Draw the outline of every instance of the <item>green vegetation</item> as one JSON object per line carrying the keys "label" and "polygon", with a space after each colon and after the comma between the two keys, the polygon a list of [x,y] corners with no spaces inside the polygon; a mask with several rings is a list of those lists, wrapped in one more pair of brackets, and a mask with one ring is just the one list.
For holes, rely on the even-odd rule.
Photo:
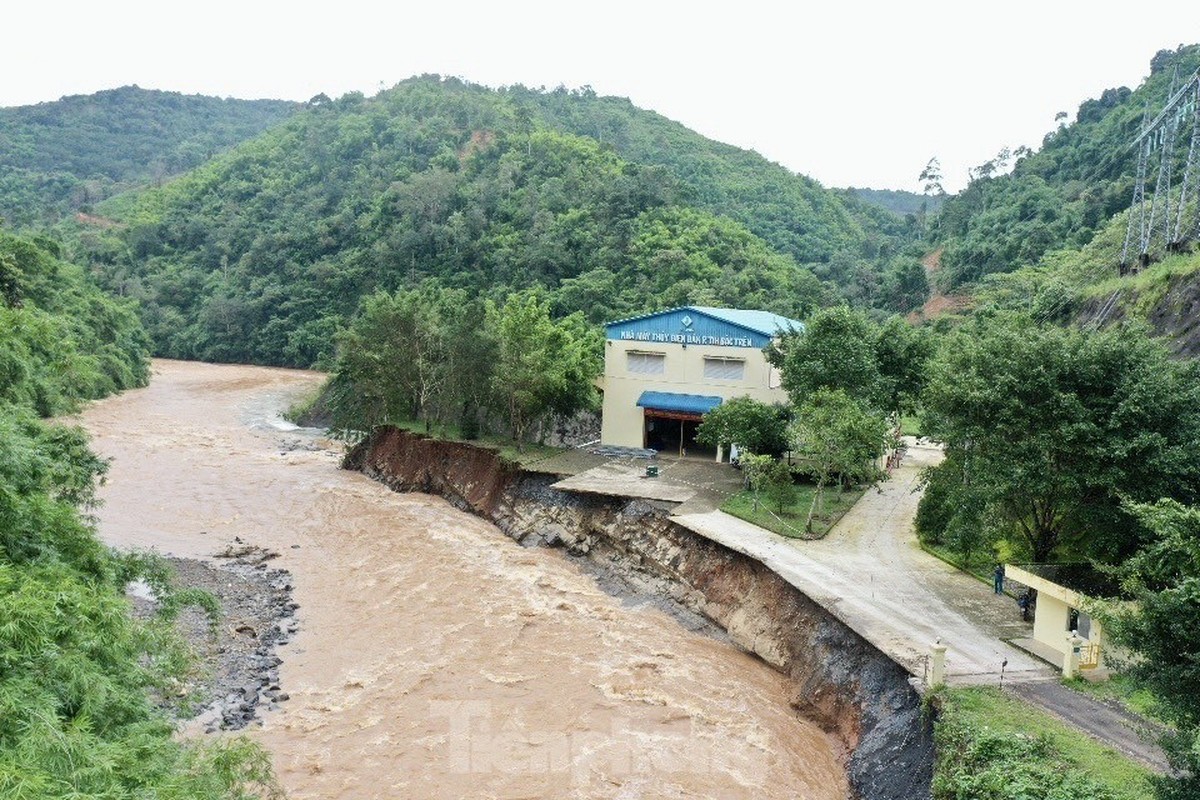
{"label": "green vegetation", "polygon": [[823,511],[812,518],[810,531],[807,526],[808,509],[813,503],[817,487],[807,483],[799,483],[794,486],[795,493],[789,504],[782,512],[756,500],[753,490],[745,490],[730,497],[721,506],[721,510],[765,529],[790,538],[810,539],[823,537],[857,501],[865,491],[865,487],[855,487],[826,495]]}
{"label": "green vegetation", "polygon": [[[938,283],[947,289],[973,282],[989,274],[1007,272],[1037,263],[1043,256],[1057,249],[1075,250],[1088,243],[1113,215],[1127,208],[1132,198],[1137,152],[1128,146],[1140,125],[1146,108],[1161,108],[1168,94],[1175,69],[1181,78],[1190,75],[1200,64],[1200,46],[1194,45],[1157,53],[1150,64],[1150,76],[1134,91],[1125,88],[1105,90],[1100,97],[1081,103],[1074,124],[1062,124],[1046,136],[1040,151],[1003,152],[974,171],[969,186],[947,201],[934,222],[933,239],[945,247]],[[1010,174],[1002,174],[1014,158],[1016,163]],[[1115,273],[1116,259],[1106,266]]]}
{"label": "green vegetation", "polygon": [[789,444],[787,426],[790,413],[788,408],[781,405],[772,405],[753,400],[748,396],[730,398],[705,415],[697,431],[696,440],[699,444],[714,448],[735,443],[741,448],[752,453],[777,456],[788,450]]}
{"label": "green vegetation", "polygon": [[936,214],[945,202],[946,194],[921,194],[902,190],[859,188],[850,187],[846,192],[869,204],[882,208],[901,217],[911,216],[920,219]]}
{"label": "green vegetation", "polygon": [[158,181],[201,165],[218,153],[252,137],[295,112],[297,104],[279,101],[244,101],[148,90],[130,86],[85,96],[72,96],[32,106],[0,108],[0,219],[13,228],[46,225],[74,211],[89,212],[101,200],[125,189]]}
{"label": "green vegetation", "polygon": [[335,428],[344,431],[366,431],[379,424],[419,420],[428,432],[454,421],[465,438],[475,438],[488,429],[506,429],[520,450],[533,431],[545,434],[544,422],[552,416],[567,417],[599,405],[592,380],[599,371],[602,346],[598,331],[578,313],[557,321],[551,320],[549,301],[537,291],[510,294],[502,304],[470,298],[466,292],[428,284],[417,290],[375,294],[366,299],[362,314],[338,338],[338,351],[326,398]]}
{"label": "green vegetation", "polygon": [[1063,681],[1064,685],[1078,692],[1089,695],[1107,703],[1115,703],[1124,707],[1131,712],[1149,720],[1159,719],[1162,715],[1159,700],[1146,688],[1127,674],[1116,672],[1112,672],[1108,681],[1097,682],[1078,677]]}
{"label": "green vegetation", "polygon": [[[1172,726],[1161,741],[1177,774],[1152,780],[1156,798],[1191,798],[1200,793],[1200,702],[1200,655],[1193,631],[1200,622],[1200,486],[1200,365],[1178,360],[1142,326],[1126,325],[1100,330],[1040,326],[1026,316],[993,312],[976,316],[945,338],[932,366],[923,406],[928,432],[946,444],[946,461],[930,471],[915,523],[924,544],[937,552],[947,550],[968,569],[977,572],[984,560],[1089,561],[1116,572],[1137,603],[1109,608],[1107,625],[1116,641],[1136,656],[1122,666],[1139,691],[1153,693],[1156,712]],[[962,751],[966,771],[999,780],[1007,767],[984,771],[974,760],[972,739],[951,745]],[[955,736],[953,724],[943,723],[940,735]]]}
{"label": "green vegetation", "polygon": [[768,355],[773,364],[781,369],[783,386],[795,406],[800,406],[813,394],[822,389],[841,390],[861,406],[882,416],[914,410],[925,383],[925,366],[935,346],[929,330],[913,327],[897,316],[879,326],[864,313],[841,305],[819,311],[808,321],[804,333],[787,335]]}
{"label": "green vegetation", "polygon": [[932,472],[916,523],[924,540],[950,543],[959,553],[990,551],[1001,539],[1021,557],[1041,562],[1062,554],[1114,564],[1135,552],[1144,540],[1136,520],[1122,506],[1128,500],[1151,502],[1165,496],[1194,504],[1200,496],[1200,465],[1193,456],[1200,447],[1200,368],[1193,362],[1175,362],[1166,347],[1137,326],[1094,331],[1040,327],[1024,316],[978,317],[946,338],[930,370],[929,386],[923,397],[927,432],[946,445],[946,460]]}
{"label": "green vegetation", "polygon": [[916,251],[906,250],[915,233],[890,214],[832,192],[746,151],[717,144],[625,101],[582,92],[493,91],[451,79],[414,78],[371,99],[353,93],[335,101],[317,103],[248,143],[159,188],[111,199],[99,208],[122,226],[79,234],[80,251],[113,291],[142,300],[144,321],[161,355],[306,367],[333,356],[333,333],[350,322],[365,295],[415,288],[427,280],[500,302],[513,290],[545,288],[556,318],[580,311],[593,323],[638,312],[690,303],[758,307],[801,318],[842,291],[862,305],[886,305],[923,279]]}
{"label": "green vegetation", "polygon": [[[145,337],[129,304],[103,296],[76,268],[57,259],[54,246],[0,234],[3,304],[0,308],[0,796],[11,798],[243,798],[273,796],[275,790],[266,753],[244,739],[186,745],[173,740],[174,724],[152,704],[152,695],[167,697],[185,660],[166,616],[146,622],[134,621],[124,594],[125,584],[148,569],[145,559],[115,556],[99,542],[86,514],[95,502],[95,486],[107,465],[88,450],[85,435],[77,428],[43,423],[36,417],[72,411],[83,400],[144,383],[148,372]],[[163,606],[172,609],[194,598],[173,596]]]}
{"label": "green vegetation", "polygon": [[74,410],[80,400],[96,398],[145,383],[148,377],[148,341],[130,302],[107,297],[89,282],[81,269],[58,258],[58,246],[46,240],[27,240],[0,232],[0,405],[29,408],[44,417]]}
{"label": "green vegetation", "polygon": [[1160,740],[1176,775],[1155,780],[1157,797],[1182,800],[1200,795],[1200,643],[1194,633],[1200,621],[1200,506],[1188,507],[1168,499],[1161,499],[1152,504],[1130,504],[1128,508],[1151,538],[1138,554],[1122,563],[1119,573],[1137,603],[1113,610],[1115,641],[1139,655],[1124,667],[1137,684],[1154,693],[1156,713],[1173,727]]}
{"label": "green vegetation", "polygon": [[1095,742],[1045,712],[995,689],[977,688],[943,689],[932,699],[940,714],[936,728],[937,757],[933,787],[934,800],[1077,800],[1088,797],[1097,800],[1141,800],[1149,788],[1149,772],[1112,749]]}
{"label": "green vegetation", "polygon": [[816,478],[816,486],[805,524],[805,530],[811,534],[814,529],[814,518],[824,515],[825,490],[836,477],[839,484],[871,485],[885,476],[876,463],[886,448],[888,429],[887,420],[857,403],[842,389],[822,387],[811,393],[798,408],[793,430],[794,454]]}

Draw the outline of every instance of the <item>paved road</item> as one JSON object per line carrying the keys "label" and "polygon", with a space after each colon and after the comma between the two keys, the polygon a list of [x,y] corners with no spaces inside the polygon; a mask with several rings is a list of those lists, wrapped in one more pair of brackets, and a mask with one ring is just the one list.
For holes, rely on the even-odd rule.
{"label": "paved road", "polygon": [[994,595],[990,588],[921,550],[912,529],[920,471],[940,458],[940,450],[914,446],[890,480],[869,491],[822,541],[804,541],[782,538],[721,512],[677,515],[676,521],[727,546],[763,561],[917,676],[923,676],[930,647],[940,638],[946,644],[948,683],[998,683],[1002,664],[1006,659],[1005,681],[1048,680],[1055,674],[1046,664],[999,640],[1027,632],[1012,598]]}
{"label": "paved road", "polygon": [[1169,765],[1161,749],[1152,740],[1162,729],[1123,709],[1099,702],[1058,682],[1015,684],[1014,690],[1016,694],[1091,736],[1112,746],[1129,757],[1159,772],[1168,772]]}
{"label": "paved road", "polygon": [[1032,626],[1022,622],[1013,598],[995,595],[990,587],[921,550],[913,528],[921,470],[942,458],[939,449],[911,445],[902,465],[880,488],[869,490],[822,541],[788,540],[719,511],[675,516],[675,521],[717,542],[762,561],[918,677],[923,677],[930,646],[940,637],[947,646],[948,684],[997,685],[1005,659],[1004,679],[1018,694],[1094,737],[1161,772],[1167,766],[1160,750],[1140,737],[1134,716],[1061,685],[1056,670],[1001,640],[1029,634]]}

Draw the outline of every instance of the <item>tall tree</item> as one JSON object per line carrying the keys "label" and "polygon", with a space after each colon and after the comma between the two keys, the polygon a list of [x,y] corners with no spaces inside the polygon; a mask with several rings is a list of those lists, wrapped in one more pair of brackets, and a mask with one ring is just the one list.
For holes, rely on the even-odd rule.
{"label": "tall tree", "polygon": [[940,163],[937,157],[933,156],[918,176],[923,185],[922,192],[927,195],[942,196],[946,194],[942,182],[943,178]]}
{"label": "tall tree", "polygon": [[842,389],[822,387],[811,393],[799,408],[793,430],[793,451],[817,478],[816,491],[806,519],[806,530],[811,533],[814,516],[823,512],[824,491],[835,478],[855,482],[873,482],[880,477],[876,461],[883,452],[886,444],[887,426],[883,418],[866,410]]}
{"label": "tall tree", "polygon": [[530,429],[550,412],[567,415],[596,403],[595,391],[591,382],[597,373],[598,347],[591,347],[581,328],[587,324],[580,316],[556,323],[550,319],[549,302],[539,292],[511,293],[502,306],[489,307],[488,323],[494,332],[498,345],[498,353],[492,386],[506,417],[514,440],[522,447]]}
{"label": "tall tree", "polygon": [[1167,349],[1144,329],[1129,327],[1100,332],[1041,327],[1024,317],[980,318],[945,339],[933,364],[923,400],[928,431],[946,444],[947,461],[937,469],[951,471],[986,507],[982,516],[1003,528],[1000,533],[1014,538],[1036,562],[1050,559],[1060,545],[1073,544],[1088,556],[1113,560],[1136,549],[1138,529],[1121,507],[1122,498],[1147,501],[1166,496],[1192,503],[1200,493],[1200,394],[1200,366],[1172,360]]}
{"label": "tall tree", "polygon": [[812,394],[821,389],[841,390],[865,407],[882,408],[885,401],[885,394],[875,351],[877,332],[874,325],[863,312],[843,306],[819,310],[807,323],[803,332],[784,336],[779,346],[772,348],[768,358],[782,371],[782,384],[795,406],[802,406]]}

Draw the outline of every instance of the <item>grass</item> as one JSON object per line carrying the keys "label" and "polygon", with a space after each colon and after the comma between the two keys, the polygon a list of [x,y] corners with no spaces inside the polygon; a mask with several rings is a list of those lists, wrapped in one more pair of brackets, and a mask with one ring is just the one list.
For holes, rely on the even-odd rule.
{"label": "grass", "polygon": [[920,419],[916,416],[908,415],[901,415],[901,434],[905,436],[921,437],[922,435]]}
{"label": "grass", "polygon": [[[935,700],[941,710],[938,722],[938,761],[935,771],[935,798],[968,797],[1071,797],[1097,796],[1092,792],[1077,795],[1070,790],[1086,788],[1081,785],[1056,785],[1065,780],[1090,782],[1102,797],[1136,800],[1147,797],[1149,770],[1116,751],[1090,738],[1041,709],[994,688],[974,687],[939,690]],[[1057,787],[1059,794],[1038,792]]]}
{"label": "grass", "polygon": [[805,524],[809,507],[815,492],[815,485],[802,484],[797,486],[797,501],[781,514],[770,504],[765,495],[761,496],[758,511],[754,509],[753,493],[747,490],[734,494],[722,504],[721,510],[746,521],[789,538],[812,539],[823,537],[863,494],[866,489],[858,488],[841,492],[835,489],[827,489],[824,498],[824,514],[814,516],[812,535],[805,532]]}
{"label": "grass", "polygon": [[1112,673],[1108,681],[1095,683],[1079,678],[1064,681],[1065,686],[1103,701],[1117,702],[1133,713],[1151,720],[1158,719],[1158,702],[1151,692],[1136,685],[1132,679],[1120,673]]}
{"label": "grass", "polygon": [[945,545],[921,542],[922,549],[961,571],[973,576],[990,585],[993,580],[993,571],[995,564],[995,557],[984,551],[974,554],[969,562],[963,559],[962,555]]}
{"label": "grass", "polygon": [[469,444],[488,449],[496,450],[501,457],[524,466],[528,466],[568,451],[571,448],[560,447],[526,442],[520,450],[511,438],[492,435],[482,435],[474,439],[463,438],[457,425],[449,424],[434,424],[427,433],[425,423],[418,420],[389,421],[394,427],[442,440]]}
{"label": "grass", "polygon": [[1133,310],[1141,316],[1147,315],[1164,297],[1169,288],[1177,279],[1200,272],[1200,254],[1192,253],[1170,254],[1133,276],[1113,277],[1086,286],[1082,293],[1084,297],[1103,298],[1116,292],[1126,292],[1129,299],[1122,297],[1122,305],[1132,306]]}

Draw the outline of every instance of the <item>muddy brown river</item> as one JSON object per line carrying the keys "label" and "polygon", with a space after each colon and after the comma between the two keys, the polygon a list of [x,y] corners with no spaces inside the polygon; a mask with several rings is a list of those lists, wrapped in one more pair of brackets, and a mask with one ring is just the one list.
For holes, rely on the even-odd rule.
{"label": "muddy brown river", "polygon": [[280,553],[272,564],[292,572],[300,631],[279,650],[281,685],[291,698],[250,733],[272,752],[278,776],[291,798],[800,798],[822,800],[848,796],[835,741],[791,711],[784,676],[720,640],[689,630],[666,612],[613,597],[559,551],[521,548],[490,524],[457,510],[437,497],[397,494],[359,474],[337,470],[339,454],[279,420],[278,411],[321,380],[316,373],[156,360],[151,386],[96,403],[81,416],[98,452],[113,459],[99,515],[102,538],[119,547],[149,548],[183,557],[208,558],[239,539]]}

